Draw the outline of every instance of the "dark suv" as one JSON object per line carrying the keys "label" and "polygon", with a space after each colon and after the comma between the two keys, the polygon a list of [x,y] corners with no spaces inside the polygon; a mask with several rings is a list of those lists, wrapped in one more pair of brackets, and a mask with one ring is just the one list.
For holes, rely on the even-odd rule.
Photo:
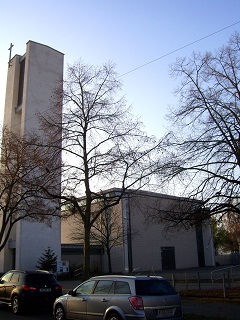
{"label": "dark suv", "polygon": [[29,271],[11,270],[1,277],[0,282],[0,302],[10,305],[14,314],[18,314],[24,307],[29,306],[35,306],[44,304],[47,305],[52,305],[55,299],[62,294],[62,287],[57,281],[54,274],[50,273],[46,271]]}
{"label": "dark suv", "polygon": [[92,320],[161,320],[166,319],[183,320],[183,315],[180,296],[176,292],[169,282],[165,279],[161,277],[139,276],[118,276],[110,275],[91,278],[66,294],[56,299],[53,308],[54,319],[59,320],[71,319]]}

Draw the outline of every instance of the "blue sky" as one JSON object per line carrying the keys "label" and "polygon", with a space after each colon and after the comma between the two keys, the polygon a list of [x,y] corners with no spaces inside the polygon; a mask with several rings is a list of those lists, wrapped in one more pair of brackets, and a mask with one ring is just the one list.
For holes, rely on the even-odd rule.
{"label": "blue sky", "polygon": [[[1,0],[0,21],[0,121],[3,116],[10,42],[14,45],[12,55],[25,53],[27,40],[30,40],[45,44],[65,54],[65,67],[80,59],[89,64],[98,65],[111,61],[116,64],[116,69],[123,83],[122,94],[126,96],[127,103],[133,107],[132,112],[142,120],[148,133],[160,137],[164,134],[167,124],[164,118],[169,106],[178,104],[172,92],[178,83],[169,77],[169,65],[175,61],[177,57],[189,57],[193,51],[213,51],[227,42],[231,34],[240,29],[240,0],[103,0],[31,0],[15,1]],[[196,41],[214,33],[215,34],[200,41]]]}

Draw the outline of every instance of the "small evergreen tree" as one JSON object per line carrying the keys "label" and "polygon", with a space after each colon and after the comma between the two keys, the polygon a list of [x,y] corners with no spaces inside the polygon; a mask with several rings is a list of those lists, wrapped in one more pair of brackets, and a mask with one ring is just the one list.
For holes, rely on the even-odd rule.
{"label": "small evergreen tree", "polygon": [[36,267],[37,269],[41,269],[43,270],[56,272],[57,268],[57,256],[51,248],[49,245],[48,247],[39,259],[38,259]]}

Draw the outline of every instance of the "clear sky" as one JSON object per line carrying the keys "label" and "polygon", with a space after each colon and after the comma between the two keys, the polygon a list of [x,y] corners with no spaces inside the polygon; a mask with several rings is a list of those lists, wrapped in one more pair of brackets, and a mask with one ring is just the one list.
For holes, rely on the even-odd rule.
{"label": "clear sky", "polygon": [[227,42],[231,34],[240,30],[240,0],[234,0],[72,0],[1,0],[0,11],[0,121],[3,117],[10,42],[14,45],[12,55],[25,53],[28,40],[35,41],[49,46],[65,54],[65,67],[80,59],[89,64],[98,65],[111,61],[116,64],[116,70],[121,77],[123,84],[122,94],[126,96],[127,103],[133,106],[133,113],[141,118],[144,123],[148,133],[161,137],[167,124],[164,118],[169,105],[174,105],[178,102],[173,95],[173,91],[177,84],[169,75],[169,65],[175,61],[178,56],[189,57],[193,51],[213,51]]}

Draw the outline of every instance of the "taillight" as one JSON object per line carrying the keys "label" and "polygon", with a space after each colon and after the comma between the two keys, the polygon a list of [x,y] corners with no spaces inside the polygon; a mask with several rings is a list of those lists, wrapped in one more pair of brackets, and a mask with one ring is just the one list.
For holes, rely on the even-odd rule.
{"label": "taillight", "polygon": [[141,310],[144,308],[143,303],[143,301],[141,297],[137,296],[133,296],[129,298],[129,300],[134,309]]}
{"label": "taillight", "polygon": [[37,288],[26,285],[22,285],[22,289],[25,291],[36,291],[37,289]]}
{"label": "taillight", "polygon": [[57,291],[62,292],[62,286],[60,285],[58,285],[54,287],[54,290]]}

